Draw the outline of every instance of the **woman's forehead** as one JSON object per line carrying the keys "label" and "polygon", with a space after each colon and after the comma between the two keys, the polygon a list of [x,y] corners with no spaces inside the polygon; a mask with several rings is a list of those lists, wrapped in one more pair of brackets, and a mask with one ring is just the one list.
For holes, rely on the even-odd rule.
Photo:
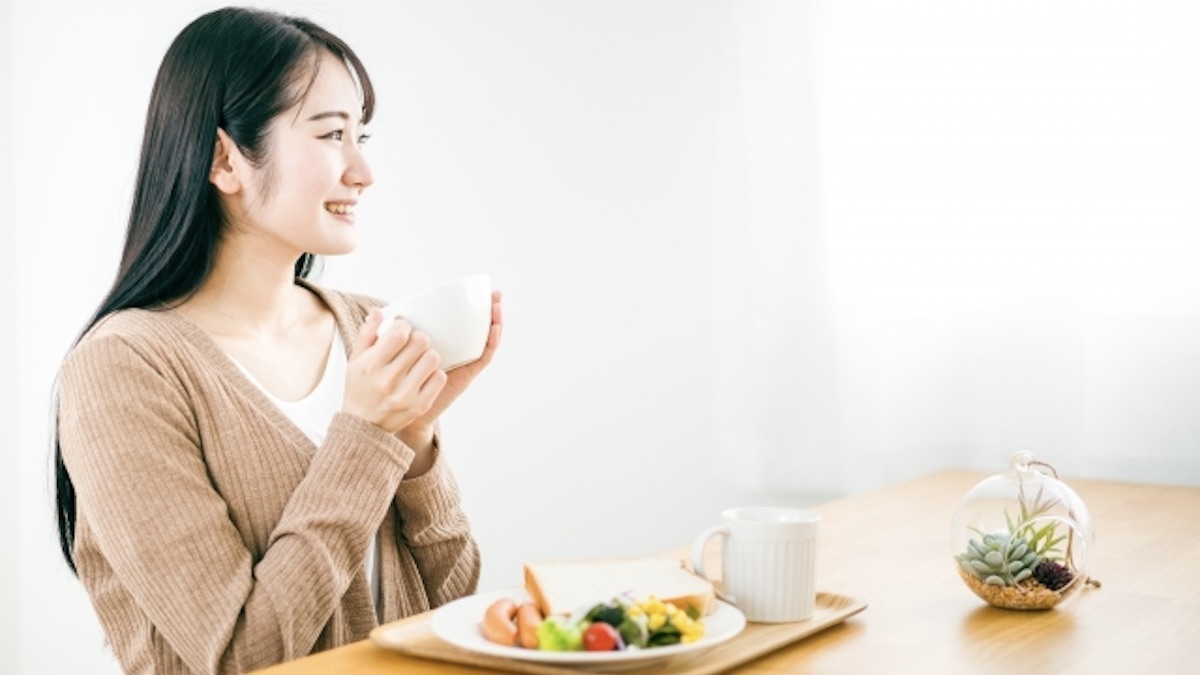
{"label": "woman's forehead", "polygon": [[354,121],[361,121],[363,105],[361,93],[357,83],[344,61],[323,49],[317,71],[299,107],[299,117],[305,119],[312,115],[333,111],[348,113]]}

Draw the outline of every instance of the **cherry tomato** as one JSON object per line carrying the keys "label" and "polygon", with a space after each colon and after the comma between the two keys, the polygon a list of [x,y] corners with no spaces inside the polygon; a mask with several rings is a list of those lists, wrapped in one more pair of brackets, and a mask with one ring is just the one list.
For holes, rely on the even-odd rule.
{"label": "cherry tomato", "polygon": [[623,647],[619,632],[609,624],[601,622],[594,622],[588,626],[583,635],[583,643],[585,651],[613,651]]}

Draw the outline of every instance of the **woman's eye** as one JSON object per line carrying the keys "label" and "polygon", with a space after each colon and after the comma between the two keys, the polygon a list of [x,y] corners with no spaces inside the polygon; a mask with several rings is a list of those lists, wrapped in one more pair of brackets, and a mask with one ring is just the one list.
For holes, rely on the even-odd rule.
{"label": "woman's eye", "polygon": [[339,141],[342,140],[343,134],[343,130],[334,130],[322,137],[322,138],[327,139]]}
{"label": "woman's eye", "polygon": [[361,145],[365,144],[371,136],[368,134],[361,134],[358,139],[358,144]]}

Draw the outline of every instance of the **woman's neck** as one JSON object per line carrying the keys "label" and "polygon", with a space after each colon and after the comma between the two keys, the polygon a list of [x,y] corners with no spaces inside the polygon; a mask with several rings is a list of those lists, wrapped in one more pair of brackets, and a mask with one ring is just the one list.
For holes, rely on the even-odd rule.
{"label": "woman's neck", "polygon": [[179,306],[179,310],[216,336],[234,338],[284,336],[294,331],[297,325],[311,321],[320,303],[313,294],[295,283],[294,264],[237,254],[226,245],[218,255],[211,273],[197,291]]}

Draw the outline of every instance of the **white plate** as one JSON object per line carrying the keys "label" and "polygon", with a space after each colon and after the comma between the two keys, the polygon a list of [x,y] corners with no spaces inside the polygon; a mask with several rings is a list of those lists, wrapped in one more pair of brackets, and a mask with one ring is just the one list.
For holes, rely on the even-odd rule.
{"label": "white plate", "polygon": [[482,634],[479,625],[487,607],[501,597],[508,597],[520,602],[529,601],[529,596],[522,587],[468,596],[447,604],[435,610],[430,624],[432,632],[441,639],[455,646],[478,653],[520,660],[568,666],[586,666],[598,669],[610,669],[614,666],[639,667],[651,662],[705,649],[730,639],[742,631],[746,624],[744,615],[731,605],[718,601],[716,610],[704,617],[705,636],[693,643],[606,652],[556,652],[505,646],[488,641]]}

